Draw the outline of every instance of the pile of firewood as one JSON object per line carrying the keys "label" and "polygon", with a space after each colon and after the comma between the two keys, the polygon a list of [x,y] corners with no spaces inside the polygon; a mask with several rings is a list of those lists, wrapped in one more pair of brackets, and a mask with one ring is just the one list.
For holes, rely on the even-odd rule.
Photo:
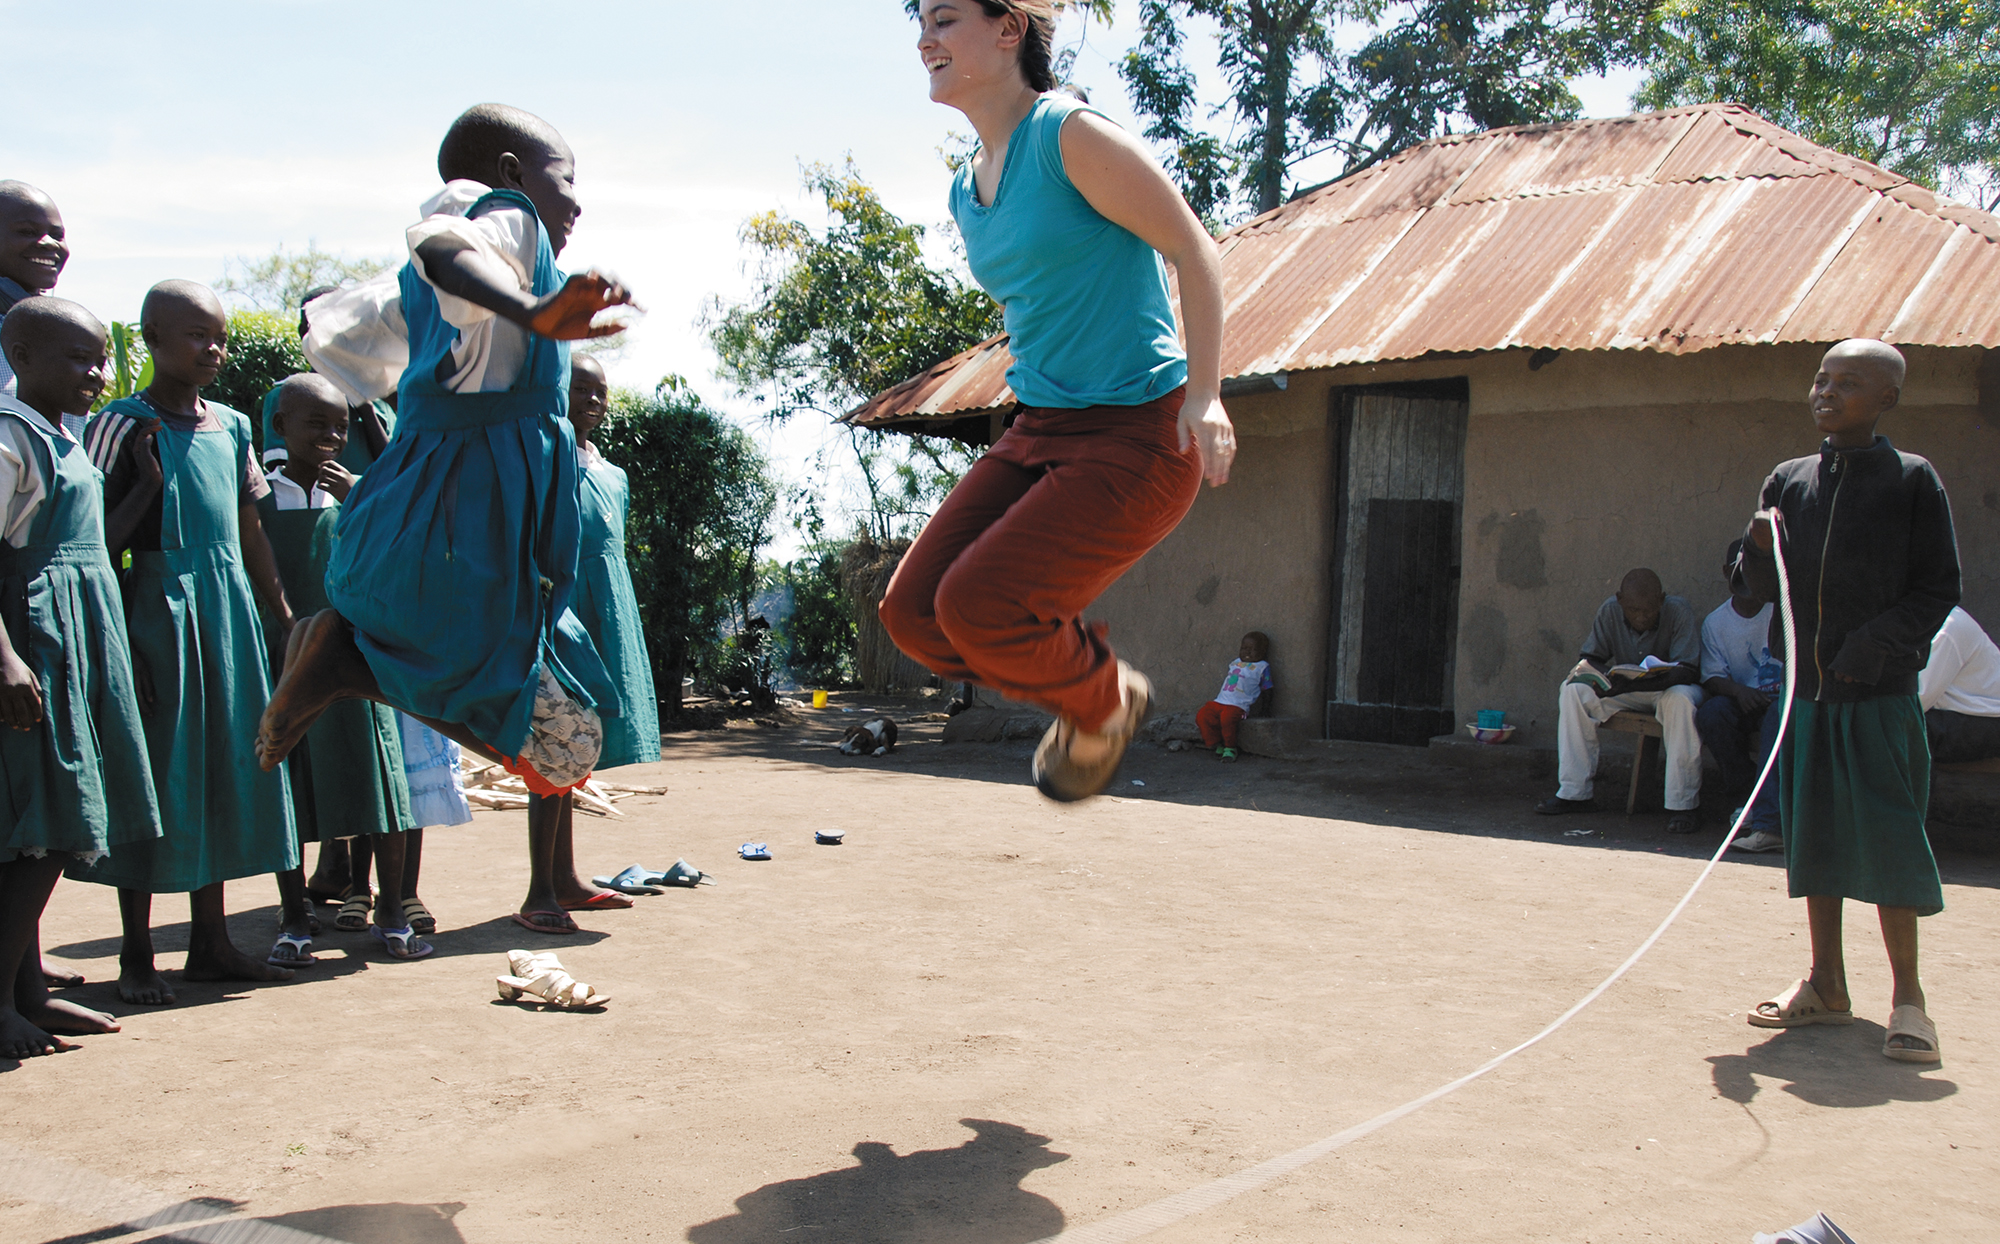
{"label": "pile of firewood", "polygon": [[[500,809],[520,809],[529,807],[532,797],[521,778],[496,765],[467,756],[461,759],[460,779],[467,802],[477,808]],[[615,805],[618,800],[638,795],[665,795],[666,786],[644,787],[605,782],[592,778],[574,792],[574,806],[579,810],[606,817],[625,816]]]}

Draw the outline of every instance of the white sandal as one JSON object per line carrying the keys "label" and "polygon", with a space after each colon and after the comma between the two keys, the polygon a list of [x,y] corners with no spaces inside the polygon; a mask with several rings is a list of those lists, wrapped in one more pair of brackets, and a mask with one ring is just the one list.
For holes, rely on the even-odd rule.
{"label": "white sandal", "polygon": [[578,981],[565,970],[552,952],[532,953],[520,950],[508,951],[511,974],[495,978],[502,1001],[513,1002],[527,995],[540,1004],[561,1009],[580,1009],[599,1006],[610,1000],[610,995],[596,991],[592,986]]}

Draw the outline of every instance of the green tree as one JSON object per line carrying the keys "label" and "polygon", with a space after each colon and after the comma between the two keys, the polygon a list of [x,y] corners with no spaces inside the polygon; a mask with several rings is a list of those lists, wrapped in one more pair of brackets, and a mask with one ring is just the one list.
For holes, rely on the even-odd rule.
{"label": "green tree", "polygon": [[1648,73],[1637,99],[1646,108],[1722,100],[1736,101],[1826,147],[1876,163],[1926,186],[1972,199],[1991,209],[2000,206],[2000,0],[1672,0],[1658,9]]}
{"label": "green tree", "polygon": [[292,375],[309,370],[293,320],[270,311],[237,310],[227,313],[228,345],[225,362],[215,381],[204,390],[204,397],[248,415],[260,440],[262,400],[269,389]]}
{"label": "green tree", "polygon": [[765,460],[750,437],[701,400],[679,377],[669,376],[651,394],[616,388],[607,420],[593,436],[605,455],[627,469],[631,490],[626,549],[658,684],[671,712],[680,711],[682,673],[691,669],[717,677],[735,649],[722,632],[749,633],[750,603],[759,588],[760,551],[769,543],[777,495]]}
{"label": "green tree", "polygon": [[[1344,157],[1344,172],[1356,171],[1438,133],[1572,118],[1582,109],[1567,81],[1632,58],[1646,9],[1638,0],[1255,0],[1140,0],[1141,40],[1119,66],[1135,109],[1149,121],[1144,135],[1165,148],[1163,161],[1198,214],[1215,228],[1245,206],[1255,214],[1273,209],[1294,189],[1291,172],[1300,162],[1331,151]],[[1195,76],[1185,59],[1190,18],[1210,19],[1217,31],[1217,67],[1228,84],[1228,100],[1210,117],[1202,117]],[[1346,53],[1335,42],[1343,22],[1364,24],[1371,32],[1358,50]],[[1226,114],[1230,123],[1223,134],[1204,123]]]}
{"label": "green tree", "polygon": [[854,679],[855,624],[841,582],[842,545],[821,541],[809,547],[802,556],[787,563],[769,563],[764,574],[766,587],[786,590],[790,600],[790,613],[776,628],[781,661],[802,686],[827,688],[851,685]]}
{"label": "green tree", "polygon": [[[781,422],[806,411],[834,419],[863,400],[1001,330],[1000,310],[982,291],[956,275],[930,266],[922,252],[925,229],[891,214],[850,161],[842,170],[818,163],[805,168],[804,186],[824,202],[829,222],[820,232],[776,210],[747,221],[741,236],[758,260],[753,297],[741,303],[710,302],[707,324],[723,377],[759,404],[768,417]],[[845,435],[869,495],[866,521],[886,536],[898,522],[927,513],[971,461],[971,451],[956,442],[849,428]]]}
{"label": "green tree", "polygon": [[309,242],[304,252],[290,253],[282,247],[260,259],[237,258],[226,262],[224,275],[215,283],[216,292],[237,295],[255,309],[287,316],[297,315],[305,293],[318,286],[347,284],[379,274],[391,266],[388,261],[370,258],[351,259],[320,250],[315,242]]}

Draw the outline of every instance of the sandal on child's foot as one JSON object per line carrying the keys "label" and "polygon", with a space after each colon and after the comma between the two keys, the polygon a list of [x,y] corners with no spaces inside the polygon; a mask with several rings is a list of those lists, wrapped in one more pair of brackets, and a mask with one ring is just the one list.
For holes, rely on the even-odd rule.
{"label": "sandal on child's foot", "polygon": [[1078,761],[1069,754],[1076,727],[1059,720],[1048,728],[1031,762],[1031,776],[1043,795],[1059,802],[1075,802],[1100,794],[1114,778],[1128,746],[1150,714],[1152,687],[1145,675],[1120,660],[1117,671],[1123,687],[1124,711],[1107,736],[1109,745],[1099,758],[1087,763]]}
{"label": "sandal on child's foot", "polygon": [[418,934],[425,935],[434,934],[437,930],[436,918],[428,909],[419,897],[405,898],[402,905],[408,927]]}
{"label": "sandal on child's foot", "polygon": [[1217,750],[1218,757],[1221,761],[1228,762],[1235,762],[1238,758],[1238,752],[1236,748],[1222,747]]}
{"label": "sandal on child's foot", "polygon": [[344,900],[334,921],[334,929],[345,932],[363,932],[369,927],[373,896],[365,892],[354,894]]}
{"label": "sandal on child's foot", "polygon": [[405,961],[425,958],[434,953],[434,947],[427,943],[417,940],[414,931],[408,926],[398,929],[387,929],[371,924],[368,928],[369,933],[377,939],[391,958]]}
{"label": "sandal on child's foot", "polygon": [[312,944],[311,937],[296,937],[282,931],[266,960],[269,965],[285,968],[301,968],[315,965],[318,960],[310,953]]}

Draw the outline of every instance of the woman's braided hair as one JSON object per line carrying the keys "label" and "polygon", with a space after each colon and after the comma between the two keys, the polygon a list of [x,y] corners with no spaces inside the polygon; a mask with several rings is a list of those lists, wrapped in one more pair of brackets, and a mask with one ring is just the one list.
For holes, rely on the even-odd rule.
{"label": "woman's braided hair", "polygon": [[1057,0],[976,0],[989,17],[998,18],[1017,13],[1026,19],[1027,27],[1019,55],[1021,69],[1028,85],[1038,93],[1052,91],[1056,85],[1053,69],[1053,48]]}

